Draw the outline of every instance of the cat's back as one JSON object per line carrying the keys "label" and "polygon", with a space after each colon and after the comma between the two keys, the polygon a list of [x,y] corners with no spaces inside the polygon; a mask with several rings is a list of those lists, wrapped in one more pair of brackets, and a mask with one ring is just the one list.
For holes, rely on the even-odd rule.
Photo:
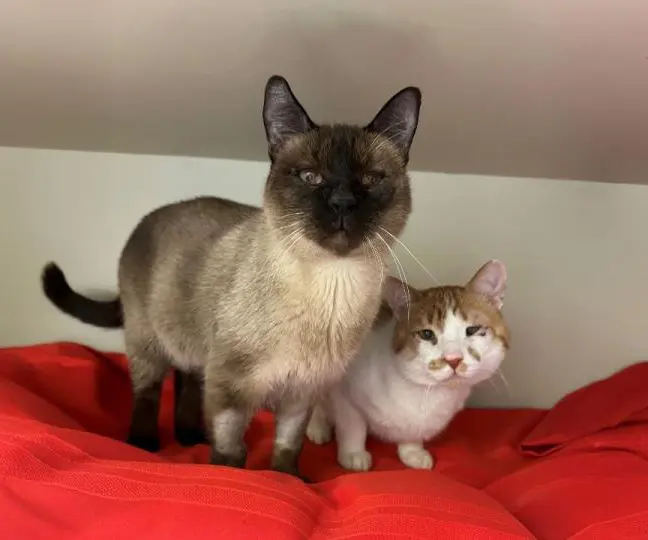
{"label": "cat's back", "polygon": [[128,274],[131,269],[140,271],[167,256],[175,256],[196,246],[203,244],[209,239],[214,240],[260,214],[261,210],[255,207],[216,197],[200,197],[163,206],[154,210],[142,218],[131,234],[123,250],[120,264],[121,270]]}
{"label": "cat's back", "polygon": [[183,276],[191,276],[195,274],[210,247],[216,244],[220,239],[239,228],[246,227],[250,221],[257,221],[262,212],[259,208],[216,197],[200,197],[163,206],[147,214],[133,230],[122,252],[119,265],[120,291],[123,303],[128,304],[133,300],[139,303],[144,302],[158,285],[164,289],[177,287]]}
{"label": "cat's back", "polygon": [[194,237],[203,237],[221,234],[261,212],[260,208],[217,197],[199,197],[159,207],[148,214],[141,220],[133,232],[124,251],[128,250],[129,244],[139,244],[152,241],[164,243],[169,243],[178,237],[187,240]]}

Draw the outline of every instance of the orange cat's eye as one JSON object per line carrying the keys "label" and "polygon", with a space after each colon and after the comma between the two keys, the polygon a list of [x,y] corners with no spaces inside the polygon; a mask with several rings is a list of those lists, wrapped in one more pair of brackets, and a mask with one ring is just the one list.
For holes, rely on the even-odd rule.
{"label": "orange cat's eye", "polygon": [[486,331],[487,330],[483,327],[478,325],[473,325],[475,326],[470,326],[466,328],[466,336],[469,337],[476,335],[480,335],[481,336],[485,335]]}
{"label": "orange cat's eye", "polygon": [[432,330],[428,329],[424,329],[417,332],[418,337],[422,340],[431,342],[432,344],[436,344],[437,342],[437,338],[435,334]]}

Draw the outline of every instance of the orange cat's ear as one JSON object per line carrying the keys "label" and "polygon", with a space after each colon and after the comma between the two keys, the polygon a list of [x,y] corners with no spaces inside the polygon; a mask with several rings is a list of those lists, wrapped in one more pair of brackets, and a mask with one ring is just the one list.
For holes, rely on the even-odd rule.
{"label": "orange cat's ear", "polygon": [[492,303],[498,310],[502,308],[506,286],[507,274],[504,264],[496,260],[491,260],[482,266],[473,277],[466,286],[466,289],[482,294],[488,297]]}
{"label": "orange cat's ear", "polygon": [[396,278],[389,276],[386,281],[383,288],[383,300],[388,304],[396,319],[400,320],[406,316],[410,305],[418,298],[418,291]]}

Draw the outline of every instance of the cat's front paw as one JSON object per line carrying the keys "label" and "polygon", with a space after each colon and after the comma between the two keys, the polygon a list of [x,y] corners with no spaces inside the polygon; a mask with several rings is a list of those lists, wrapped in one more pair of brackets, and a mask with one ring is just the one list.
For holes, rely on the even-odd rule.
{"label": "cat's front paw", "polygon": [[319,445],[326,444],[332,440],[333,434],[333,429],[331,424],[321,408],[317,407],[314,411],[309,421],[306,433],[307,438],[313,443]]}
{"label": "cat's front paw", "polygon": [[403,464],[410,468],[417,469],[432,469],[434,465],[434,459],[428,451],[419,446],[401,445],[398,449],[398,455]]}
{"label": "cat's front paw", "polygon": [[346,469],[356,471],[367,471],[371,468],[372,462],[372,457],[370,453],[365,450],[354,452],[338,453],[338,461],[340,465]]}
{"label": "cat's front paw", "polygon": [[332,430],[331,426],[324,422],[315,422],[311,421],[308,426],[306,434],[308,439],[313,443],[318,445],[322,445],[326,444],[332,440]]}

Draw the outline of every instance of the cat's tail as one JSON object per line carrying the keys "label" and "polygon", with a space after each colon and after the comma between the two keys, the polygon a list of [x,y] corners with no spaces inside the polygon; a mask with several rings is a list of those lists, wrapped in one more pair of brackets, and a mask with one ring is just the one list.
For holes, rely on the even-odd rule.
{"label": "cat's tail", "polygon": [[90,299],[74,291],[69,285],[62,270],[54,263],[50,262],[44,267],[41,278],[43,291],[47,297],[54,305],[67,314],[80,320],[85,323],[104,328],[123,328],[123,321],[122,306],[119,297],[112,300],[104,301]]}

